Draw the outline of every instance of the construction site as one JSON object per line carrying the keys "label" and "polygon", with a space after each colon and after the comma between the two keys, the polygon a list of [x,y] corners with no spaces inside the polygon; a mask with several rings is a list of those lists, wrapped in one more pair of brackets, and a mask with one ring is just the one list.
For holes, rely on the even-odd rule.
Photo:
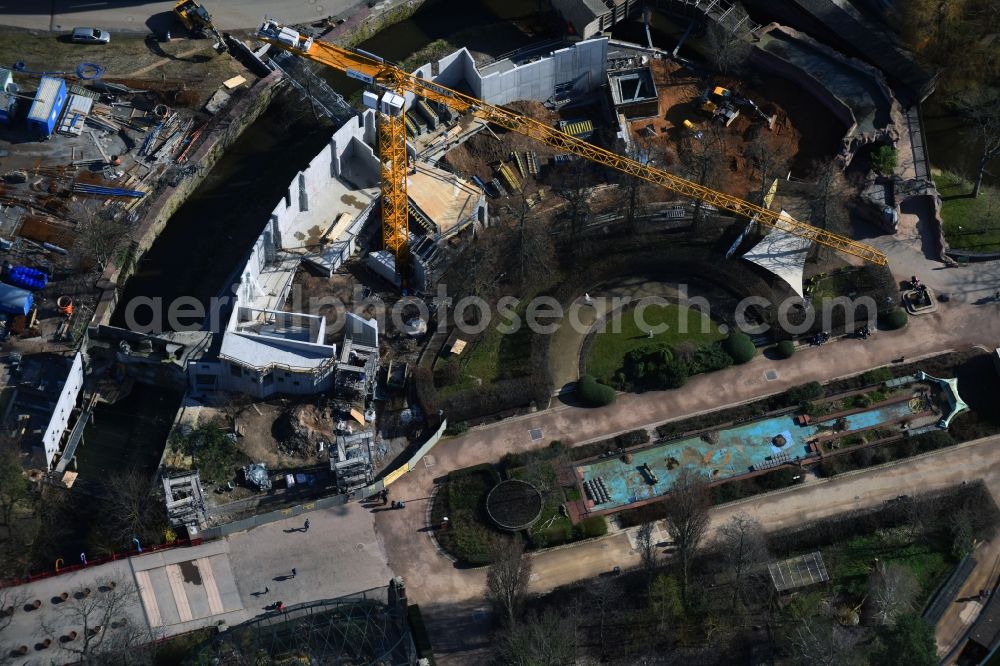
{"label": "construction site", "polygon": [[[175,473],[197,465],[182,442],[206,423],[223,423],[236,437],[230,468],[269,464],[276,479],[299,466],[318,478],[317,488],[354,493],[376,480],[383,465],[445,419],[465,421],[546,405],[554,383],[585,362],[548,353],[546,337],[525,332],[499,342],[489,332],[469,335],[448,328],[463,314],[437,310],[431,298],[442,285],[458,297],[547,294],[574,264],[592,261],[595,242],[629,253],[637,240],[649,249],[672,243],[696,266],[689,279],[707,279],[725,291],[761,295],[776,303],[783,293],[802,294],[810,278],[849,265],[885,264],[883,253],[843,236],[852,230],[844,215],[826,229],[794,221],[811,215],[809,179],[819,162],[848,165],[867,144],[899,139],[899,104],[880,72],[820,48],[804,33],[742,19],[727,30],[747,48],[739,74],[714,73],[672,51],[600,37],[535,45],[493,60],[463,48],[409,72],[391,66],[376,54],[340,48],[322,39],[338,22],[293,27],[266,20],[255,33],[223,34],[203,6],[179,2],[174,12],[188,34],[211,72],[198,86],[143,75],[175,66],[173,55],[121,77],[107,75],[106,65],[85,63],[60,78],[21,60],[6,76],[11,101],[8,136],[45,137],[43,142],[12,143],[4,160],[3,229],[10,275],[34,278],[30,292],[9,278],[7,345],[22,357],[43,351],[84,360],[86,384],[63,398],[72,412],[52,427],[38,473],[55,470],[64,486],[76,481],[75,455],[96,405],[116,402],[138,381],[185,395],[161,463]],[[252,218],[215,236],[219,253],[191,256],[204,269],[163,281],[165,254],[180,251],[174,212],[198,222],[181,204],[238,134],[232,115],[258,115],[275,96],[291,97],[333,129],[312,158],[297,157],[289,183],[269,185],[277,201],[256,201]],[[709,275],[713,253],[729,256],[761,239],[799,254],[799,268],[789,272],[759,260],[763,274],[735,265],[730,276]],[[349,101],[328,83],[328,73],[343,74],[367,87]],[[838,191],[844,207],[859,205],[862,173]],[[716,20],[708,9],[686,7],[681,15],[702,30]],[[218,480],[229,494],[209,496],[210,504],[249,495],[234,491],[237,477]],[[18,85],[23,76],[40,83],[30,110]],[[179,297],[196,309],[187,321],[166,314]],[[169,32],[145,37],[152,54],[170,48]],[[593,286],[623,273],[611,264],[589,278]],[[33,124],[47,95],[54,95],[49,121]],[[326,428],[308,426],[302,410],[321,411]],[[18,388],[11,386],[6,416],[17,420]],[[510,230],[531,220],[531,239],[510,237]],[[663,271],[636,254],[635,273]],[[817,89],[813,100],[800,94],[806,84]],[[563,277],[564,290],[586,286]],[[631,8],[615,21],[638,17]],[[569,355],[586,345],[572,340]]]}
{"label": "construction site", "polygon": [[[211,2],[180,1],[144,36],[113,34],[110,43],[0,52],[0,188],[1,421],[33,483],[97,498],[126,461],[163,497],[164,530],[191,540],[221,538],[318,507],[382,506],[399,478],[434,466],[433,448],[441,439],[518,416],[611,403],[615,393],[679,388],[688,377],[742,363],[760,350],[817,348],[832,337],[866,339],[877,323],[935,312],[935,295],[914,276],[903,288],[888,249],[907,211],[937,198],[921,137],[908,114],[933,91],[934,78],[905,58],[882,68],[858,31],[832,45],[766,4],[668,0],[652,3],[557,0],[503,23],[519,31],[509,50],[464,39],[490,22],[440,37],[425,27],[456,3],[367,3],[315,21],[284,22],[278,2],[256,26],[223,25]],[[573,525],[659,500],[682,469],[709,467],[717,441],[698,436],[636,450],[638,458],[601,455],[561,470],[576,484],[561,511]],[[939,428],[940,409],[901,391],[895,403],[850,412],[858,427],[840,427],[839,412],[808,427],[786,415],[720,432],[736,441],[711,479],[734,477],[823,455],[812,441],[835,426],[845,435],[920,418],[921,432]],[[637,323],[606,336],[606,323],[636,310],[611,298],[657,298],[657,316],[702,317],[712,331],[662,333]],[[362,617],[384,635],[362,651],[414,664],[416,651],[400,617]],[[401,7],[423,42],[393,50],[373,27]],[[257,649],[291,655],[285,626],[262,620],[247,630]],[[535,298],[572,313],[555,325],[497,329],[502,317],[536,322]],[[759,448],[756,428],[773,438],[799,433],[798,456],[774,462]],[[342,629],[339,605],[302,607],[296,621]],[[726,343],[746,320],[755,326],[744,361]],[[232,639],[203,645],[199,659],[236,654]],[[594,379],[613,396],[601,404],[581,388]],[[873,156],[884,147],[901,156],[886,172]],[[325,634],[315,643],[331,653],[348,649]],[[679,381],[668,374],[679,362],[686,368]],[[689,289],[703,305],[686,305]]]}

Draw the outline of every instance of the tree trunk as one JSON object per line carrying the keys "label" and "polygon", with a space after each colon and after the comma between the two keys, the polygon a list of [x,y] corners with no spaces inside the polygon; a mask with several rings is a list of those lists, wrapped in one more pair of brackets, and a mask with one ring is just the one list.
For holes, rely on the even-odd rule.
{"label": "tree trunk", "polygon": [[986,169],[989,159],[987,154],[984,154],[981,158],[978,166],[976,180],[971,196],[973,198],[977,198],[980,193]]}

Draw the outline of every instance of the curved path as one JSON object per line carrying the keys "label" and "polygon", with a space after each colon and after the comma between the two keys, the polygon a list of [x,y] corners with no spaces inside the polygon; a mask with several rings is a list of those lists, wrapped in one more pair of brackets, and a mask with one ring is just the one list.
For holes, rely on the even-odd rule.
{"label": "curved path", "polygon": [[[878,332],[870,340],[841,339],[818,348],[804,349],[786,361],[771,361],[759,356],[749,364],[690,379],[684,390],[621,395],[615,405],[595,410],[561,405],[545,411],[475,429],[461,437],[441,442],[419,466],[392,486],[393,498],[407,500],[407,510],[377,513],[376,524],[386,546],[392,569],[410,582],[410,598],[423,606],[439,654],[455,653],[453,663],[466,663],[469,651],[487,647],[489,623],[483,596],[485,571],[459,569],[437,551],[425,528],[423,516],[436,479],[450,470],[484,462],[496,462],[504,453],[543,446],[555,438],[572,445],[766,396],[809,381],[827,381],[890,363],[893,359],[904,355],[907,360],[977,345],[991,350],[1000,339],[999,304],[981,306],[955,302],[944,304],[934,313],[914,318],[902,331]],[[1000,488],[993,477],[1000,460],[986,443],[978,443],[960,457],[948,452],[899,465],[894,472],[874,471],[795,489],[789,493],[748,502],[768,528],[781,527],[781,515],[797,521],[837,512],[864,503],[875,503],[899,494],[944,485],[989,472],[992,487],[1000,498]],[[624,534],[547,552],[535,556],[532,590],[540,591],[607,572],[613,565],[630,565],[637,561]],[[528,433],[532,429],[542,429],[542,438],[534,442]],[[772,381],[764,378],[769,369],[778,375]],[[716,513],[720,517],[732,508],[720,508]],[[775,506],[785,506],[784,513],[775,513]]]}

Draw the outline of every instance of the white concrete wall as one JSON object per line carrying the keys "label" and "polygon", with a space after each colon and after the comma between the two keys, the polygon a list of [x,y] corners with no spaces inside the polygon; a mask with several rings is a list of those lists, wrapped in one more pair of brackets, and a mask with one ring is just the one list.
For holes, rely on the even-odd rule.
{"label": "white concrete wall", "polygon": [[[432,77],[430,63],[418,68],[414,73],[447,87],[457,87],[464,79],[476,97],[491,104],[501,105],[520,100],[546,101],[555,94],[555,86],[570,83],[574,94],[586,94],[603,85],[605,80],[608,40],[604,37],[576,43],[570,47],[556,51],[549,56],[502,71],[483,74],[476,68],[474,59],[467,49],[463,48],[439,60],[437,76]],[[412,104],[414,96],[408,93],[406,97],[408,106]]]}
{"label": "white concrete wall", "polygon": [[47,465],[51,466],[54,457],[59,451],[63,433],[67,429],[72,412],[83,385],[84,377],[82,355],[79,351],[75,355],[65,382],[59,396],[47,427],[42,439]]}

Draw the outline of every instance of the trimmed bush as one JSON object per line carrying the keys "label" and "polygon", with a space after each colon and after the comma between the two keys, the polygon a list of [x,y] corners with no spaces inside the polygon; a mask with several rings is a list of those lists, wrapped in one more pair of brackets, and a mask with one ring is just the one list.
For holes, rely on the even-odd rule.
{"label": "trimmed bush", "polygon": [[887,329],[892,330],[900,329],[907,325],[908,315],[904,309],[896,307],[892,310],[879,315],[879,323]]}
{"label": "trimmed bush", "polygon": [[444,434],[450,436],[457,436],[463,434],[469,430],[469,425],[467,421],[461,421],[454,423],[449,423],[445,430]]}
{"label": "trimmed bush", "polygon": [[713,342],[697,349],[688,360],[688,366],[687,370],[689,375],[711,372],[729,367],[733,364],[733,359],[723,348],[722,344],[718,342]]}
{"label": "trimmed bush", "polygon": [[786,359],[792,357],[795,352],[795,344],[790,340],[782,340],[777,344],[776,349],[779,358]]}
{"label": "trimmed bush", "polygon": [[607,524],[604,516],[592,516],[585,519],[575,526],[575,530],[580,538],[592,538],[607,535]]}
{"label": "trimmed bush", "polygon": [[756,348],[751,339],[746,334],[739,331],[734,331],[723,341],[723,348],[733,360],[737,364],[742,364],[751,360],[756,353]]}
{"label": "trimmed bush", "polygon": [[614,402],[616,395],[614,389],[609,386],[598,383],[596,379],[590,375],[585,375],[577,382],[577,393],[581,401],[586,405],[594,407],[606,406]]}
{"label": "trimmed bush", "polygon": [[660,366],[655,376],[654,387],[662,389],[672,389],[682,387],[686,382],[689,372],[688,364],[683,359],[672,358]]}
{"label": "trimmed bush", "polygon": [[882,383],[892,380],[894,377],[893,372],[887,367],[881,367],[863,373],[861,377],[862,382],[866,385],[870,385]]}

